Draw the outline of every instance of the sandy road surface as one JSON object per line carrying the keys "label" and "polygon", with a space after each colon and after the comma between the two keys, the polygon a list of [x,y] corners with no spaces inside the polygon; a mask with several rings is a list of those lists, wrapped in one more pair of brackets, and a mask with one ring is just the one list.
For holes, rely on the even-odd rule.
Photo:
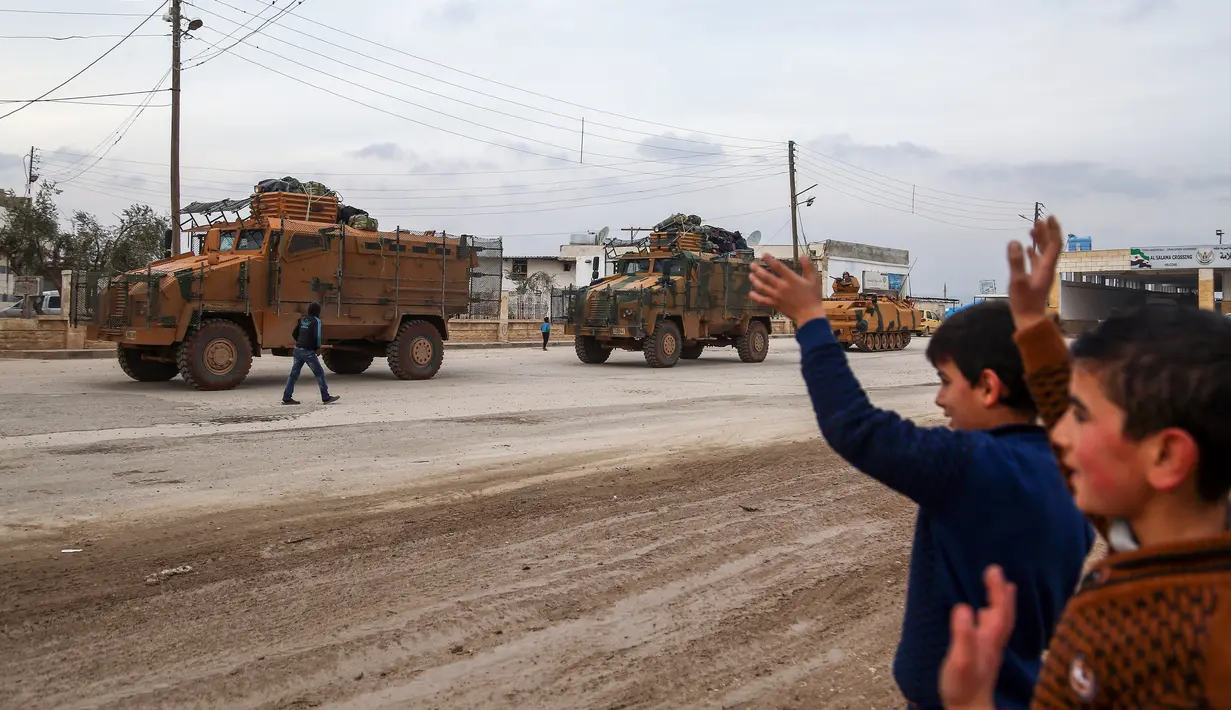
{"label": "sandy road surface", "polygon": [[[29,412],[0,437],[3,538],[0,542],[0,706],[32,708],[232,707],[237,708],[458,708],[893,707],[900,703],[888,670],[900,617],[912,515],[909,504],[853,472],[816,437],[791,341],[775,340],[769,361],[752,367],[721,351],[670,370],[649,370],[632,354],[600,367],[582,367],[565,350],[450,353],[440,377],[427,383],[398,383],[378,368],[359,378],[332,378],[342,403],[288,410],[277,403],[284,360],[261,361],[248,387],[202,396],[173,383],[143,386],[124,380],[110,363],[18,363],[0,370],[0,396]],[[931,413],[931,376],[918,344],[903,352],[854,359],[877,401],[909,415]],[[157,572],[183,565],[193,571],[157,581]]]}

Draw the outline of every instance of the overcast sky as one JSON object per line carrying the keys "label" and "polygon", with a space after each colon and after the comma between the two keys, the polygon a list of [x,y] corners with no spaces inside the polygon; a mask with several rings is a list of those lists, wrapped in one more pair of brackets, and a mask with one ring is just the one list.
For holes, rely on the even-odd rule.
{"label": "overcast sky", "polygon": [[[321,180],[380,219],[382,226],[508,236],[505,253],[553,253],[569,232],[650,225],[675,211],[689,212],[746,234],[759,228],[770,243],[789,243],[785,141],[800,143],[799,190],[814,184],[815,204],[800,211],[806,236],[905,248],[917,259],[912,291],[968,299],[983,277],[1005,284],[1004,246],[1029,226],[1017,216],[1039,200],[1060,217],[1067,232],[1092,236],[1096,248],[1213,243],[1215,229],[1231,230],[1231,3],[1226,0],[1041,0],[1017,5],[987,1],[661,0],[279,0],[192,0],[185,13],[206,23],[184,47],[183,202],[245,196],[257,180],[285,175]],[[135,200],[167,209],[169,94],[162,92],[140,112],[141,95],[90,99],[127,105],[40,103],[0,120],[0,187],[22,189],[22,154],[37,146],[44,178],[64,181],[61,208],[94,211],[105,219]],[[79,40],[0,39],[0,100],[35,98],[71,76],[120,40],[108,37]],[[148,91],[166,77],[170,49],[160,12],[129,40],[51,98]],[[0,36],[125,35],[143,17],[0,13]],[[150,14],[158,0],[0,0],[0,9]],[[21,105],[0,103],[0,115]]]}

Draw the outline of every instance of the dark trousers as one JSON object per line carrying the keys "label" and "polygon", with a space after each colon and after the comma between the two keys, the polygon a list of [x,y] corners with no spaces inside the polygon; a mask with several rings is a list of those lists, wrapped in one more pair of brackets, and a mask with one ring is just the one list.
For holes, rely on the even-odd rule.
{"label": "dark trousers", "polygon": [[543,343],[543,349],[546,351],[550,335],[550,331],[542,333]]}
{"label": "dark trousers", "polygon": [[329,395],[324,371],[320,363],[317,352],[297,347],[293,350],[293,363],[284,392],[283,401],[290,400],[297,380],[304,365],[308,366],[313,373],[317,381],[323,401],[328,399]]}

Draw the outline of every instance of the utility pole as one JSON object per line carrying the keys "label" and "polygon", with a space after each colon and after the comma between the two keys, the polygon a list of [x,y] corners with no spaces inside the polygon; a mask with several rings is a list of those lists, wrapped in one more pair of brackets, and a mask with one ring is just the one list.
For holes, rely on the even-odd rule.
{"label": "utility pole", "polygon": [[25,196],[28,200],[31,197],[32,185],[39,178],[35,173],[35,161],[36,159],[35,148],[33,145],[30,150],[29,159],[29,163],[26,176],[25,184]]}
{"label": "utility pole", "polygon": [[[1036,201],[1034,211],[1034,217],[1032,224],[1037,222],[1041,219],[1042,213],[1042,209],[1046,206],[1040,202]],[[1032,221],[1025,215],[1019,214],[1019,216],[1028,221]]]}
{"label": "utility pole", "polygon": [[788,158],[791,220],[793,255],[794,263],[803,271],[800,265],[799,252],[796,181],[795,160],[795,143],[792,139],[788,144]]}
{"label": "utility pole", "polygon": [[180,108],[181,86],[181,0],[171,0],[170,16],[172,40],[172,89],[170,159],[171,225],[173,234],[172,247],[172,255],[177,256],[181,253],[180,216]]}

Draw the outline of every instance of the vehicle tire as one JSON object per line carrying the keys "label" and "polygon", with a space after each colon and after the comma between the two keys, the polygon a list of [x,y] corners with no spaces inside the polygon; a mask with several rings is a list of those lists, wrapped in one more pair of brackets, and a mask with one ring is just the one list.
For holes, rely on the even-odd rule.
{"label": "vehicle tire", "polygon": [[204,321],[180,344],[177,354],[178,371],[187,383],[198,390],[210,391],[231,389],[239,385],[246,377],[252,365],[253,351],[251,341],[242,327],[232,321],[221,319],[209,319]]}
{"label": "vehicle tire", "polygon": [[747,331],[736,340],[736,348],[742,362],[749,363],[758,363],[763,361],[767,355],[769,344],[769,330],[762,321],[752,321],[749,325]]}
{"label": "vehicle tire", "polygon": [[357,375],[366,371],[371,365],[374,359],[373,355],[352,351],[342,351],[330,349],[325,349],[321,356],[322,363],[331,371],[339,375]]}
{"label": "vehicle tire", "polygon": [[680,358],[682,346],[682,339],[679,328],[674,322],[667,320],[660,320],[656,325],[653,335],[645,340],[643,347],[643,354],[647,363],[653,368],[666,368],[673,367]]}
{"label": "vehicle tire", "polygon": [[929,337],[932,335],[932,331],[930,327],[925,327],[922,333],[922,337]]}
{"label": "vehicle tire", "polygon": [[909,332],[905,332],[902,336],[902,344],[901,349],[905,349],[910,343],[913,335]]}
{"label": "vehicle tire", "polygon": [[123,372],[132,379],[141,382],[156,382],[167,381],[174,378],[179,372],[177,364],[143,359],[141,349],[117,347],[117,359]]}
{"label": "vehicle tire", "polygon": [[424,321],[407,321],[402,324],[394,341],[388,345],[387,354],[390,369],[398,379],[409,380],[423,380],[432,378],[439,370],[443,362],[444,348],[440,334],[432,324]]}
{"label": "vehicle tire", "polygon": [[704,343],[697,343],[690,346],[686,346],[681,349],[680,357],[683,359],[694,360],[700,358],[705,348]]}
{"label": "vehicle tire", "polygon": [[609,348],[603,347],[596,337],[577,334],[575,338],[574,346],[577,357],[582,363],[589,364],[601,364],[607,361],[612,351]]}

